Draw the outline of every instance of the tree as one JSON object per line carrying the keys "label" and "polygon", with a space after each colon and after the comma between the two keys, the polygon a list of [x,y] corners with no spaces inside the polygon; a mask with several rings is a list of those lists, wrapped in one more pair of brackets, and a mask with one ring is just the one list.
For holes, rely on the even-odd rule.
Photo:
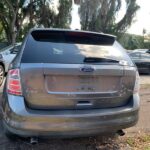
{"label": "tree", "polygon": [[72,2],[72,0],[59,0],[59,4],[58,9],[59,12],[57,16],[56,15],[55,23],[54,27],[59,28],[68,28],[70,27],[71,19]]}
{"label": "tree", "polygon": [[126,12],[125,14],[119,22],[116,21],[117,15],[121,8],[122,4],[122,0],[80,0],[79,17],[80,15],[81,24],[81,28],[84,30],[88,30],[101,32],[110,33],[116,34],[120,32],[125,32],[131,24],[137,11],[140,7],[136,4],[136,0],[125,0],[126,6]]}
{"label": "tree", "polygon": [[24,20],[27,14],[26,10],[25,10],[26,8],[24,6],[25,4],[25,0],[2,0],[4,1],[0,1],[0,20],[2,23],[8,42],[14,44],[16,39],[16,37],[19,33],[22,26]]}
{"label": "tree", "polygon": [[39,26],[42,25],[45,27],[49,27],[62,28],[69,28],[71,21],[71,15],[72,5],[72,1],[70,0],[59,0],[57,9],[58,13],[56,13],[56,12],[53,8],[53,1],[49,1],[43,0],[45,1],[40,1],[39,5],[40,7],[41,8],[37,10],[38,21],[37,21]]}
{"label": "tree", "polygon": [[14,44],[17,38],[21,39],[24,34],[31,28],[35,27],[42,27],[40,26],[47,27],[68,28],[71,22],[71,17],[72,1],[70,0],[59,0],[59,4],[57,8],[58,10],[58,14],[53,8],[54,4],[54,0],[2,0],[4,1],[0,1],[0,20],[4,29],[8,42]]}
{"label": "tree", "polygon": [[1,21],[0,24],[0,42],[2,40],[3,28]]}

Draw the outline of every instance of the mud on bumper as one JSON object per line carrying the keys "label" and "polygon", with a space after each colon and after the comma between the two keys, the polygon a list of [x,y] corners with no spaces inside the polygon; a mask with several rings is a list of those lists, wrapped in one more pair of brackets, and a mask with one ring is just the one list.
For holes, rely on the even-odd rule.
{"label": "mud on bumper", "polygon": [[41,136],[64,137],[68,137],[87,136],[100,134],[111,133],[115,132],[118,130],[127,128],[132,126],[136,124],[138,120],[139,104],[139,96],[134,94],[132,102],[127,105],[123,107],[104,109],[80,110],[59,110],[55,111],[49,110],[50,111],[36,110],[32,110],[27,108],[25,103],[23,97],[8,95],[8,99],[4,103],[2,108],[3,112],[3,121],[6,128],[11,132],[18,135],[23,136]]}

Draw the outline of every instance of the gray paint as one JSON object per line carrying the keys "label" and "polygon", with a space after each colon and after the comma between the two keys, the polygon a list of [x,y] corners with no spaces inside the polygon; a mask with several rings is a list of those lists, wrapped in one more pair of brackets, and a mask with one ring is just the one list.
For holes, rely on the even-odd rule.
{"label": "gray paint", "polygon": [[[78,136],[93,135],[108,132],[115,132],[118,130],[123,129],[135,125],[138,119],[139,101],[139,95],[133,93],[135,82],[137,69],[136,68],[122,47],[120,47],[120,51],[124,54],[127,63],[109,64],[103,64],[99,65],[91,64],[85,65],[95,69],[91,72],[82,72],[81,68],[86,66],[83,64],[69,64],[25,63],[21,63],[21,59],[24,48],[29,35],[31,34],[32,30],[31,30],[22,45],[21,50],[9,68],[20,68],[21,82],[23,92],[23,96],[14,96],[7,93],[5,82],[5,85],[2,104],[3,116],[3,121],[6,128],[13,133],[24,136],[39,136],[44,135],[57,136]],[[86,78],[93,82],[86,82]],[[119,46],[116,42],[115,46]]]}

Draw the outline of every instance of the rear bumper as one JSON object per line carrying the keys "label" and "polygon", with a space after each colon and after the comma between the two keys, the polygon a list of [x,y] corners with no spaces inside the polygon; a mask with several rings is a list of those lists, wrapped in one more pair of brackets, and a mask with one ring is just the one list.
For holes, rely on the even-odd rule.
{"label": "rear bumper", "polygon": [[118,130],[130,127],[136,124],[138,120],[139,102],[139,96],[134,94],[132,103],[127,105],[127,106],[115,108],[107,109],[82,110],[65,110],[53,111],[31,110],[26,107],[23,97],[8,95],[7,100],[3,101],[2,109],[3,111],[3,121],[6,128],[13,133],[23,136],[43,136],[62,137],[66,137],[87,136],[99,134],[116,132]]}

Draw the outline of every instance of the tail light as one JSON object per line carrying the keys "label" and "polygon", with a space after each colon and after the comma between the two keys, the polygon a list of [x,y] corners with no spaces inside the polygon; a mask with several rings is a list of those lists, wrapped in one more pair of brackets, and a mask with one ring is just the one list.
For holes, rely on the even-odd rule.
{"label": "tail light", "polygon": [[136,77],[134,89],[134,93],[138,93],[140,88],[140,77],[138,71],[136,73]]}
{"label": "tail light", "polygon": [[9,70],[8,74],[7,85],[7,91],[9,94],[16,95],[22,95],[22,92],[20,80],[20,74],[19,69],[11,69],[13,70]]}

